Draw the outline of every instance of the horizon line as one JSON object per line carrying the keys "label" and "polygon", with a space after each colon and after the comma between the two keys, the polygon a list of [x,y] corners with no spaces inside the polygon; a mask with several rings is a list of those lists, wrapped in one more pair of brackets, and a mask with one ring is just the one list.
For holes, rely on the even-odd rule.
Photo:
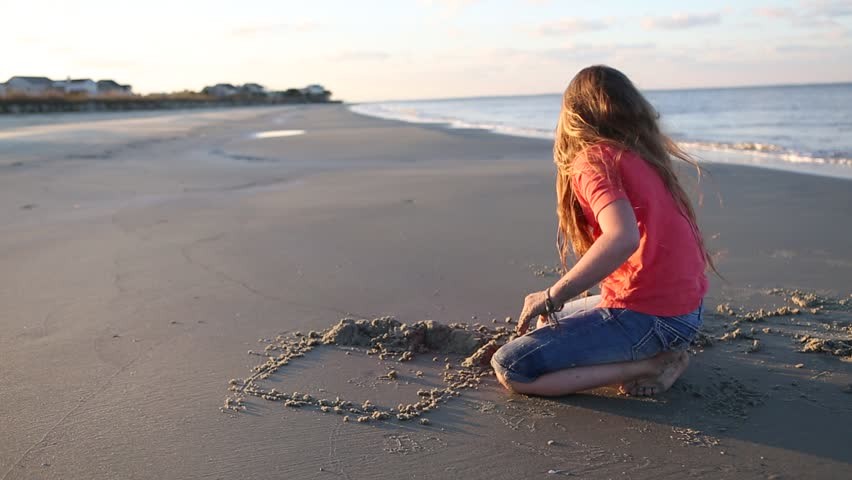
{"label": "horizon line", "polygon": [[[835,82],[817,82],[795,83],[763,84],[740,85],[730,86],[682,87],[684,88],[662,88],[640,89],[641,92],[663,92],[686,91],[725,90],[771,88],[807,87],[822,86],[833,86],[852,85],[852,80]],[[481,99],[515,97],[531,97],[555,95],[562,95],[562,92],[543,92],[541,93],[525,93],[509,94],[462,96],[442,97],[429,97],[409,98],[387,99],[363,101],[343,101],[347,104],[394,102],[439,101],[445,101],[469,99]]]}

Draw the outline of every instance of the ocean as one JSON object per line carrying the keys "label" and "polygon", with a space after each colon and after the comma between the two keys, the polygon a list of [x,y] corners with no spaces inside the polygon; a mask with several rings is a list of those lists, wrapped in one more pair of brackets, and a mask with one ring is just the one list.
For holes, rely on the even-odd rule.
{"label": "ocean", "polygon": [[[832,84],[828,85],[814,85],[647,91],[643,92],[660,114],[663,129],[699,160],[749,165],[812,174],[852,179],[852,84]],[[432,100],[392,101],[355,104],[349,107],[354,112],[372,116],[418,123],[445,124],[453,128],[482,129],[501,134],[548,139],[552,140],[561,104],[561,94],[459,98]]]}

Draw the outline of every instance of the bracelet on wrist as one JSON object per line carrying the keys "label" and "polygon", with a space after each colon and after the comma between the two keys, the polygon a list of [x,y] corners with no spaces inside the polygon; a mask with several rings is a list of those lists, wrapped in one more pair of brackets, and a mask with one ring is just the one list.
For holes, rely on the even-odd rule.
{"label": "bracelet on wrist", "polygon": [[551,296],[550,291],[550,287],[546,291],[546,297],[545,301],[546,313],[551,314],[561,311],[564,305],[562,304],[557,308],[554,303]]}

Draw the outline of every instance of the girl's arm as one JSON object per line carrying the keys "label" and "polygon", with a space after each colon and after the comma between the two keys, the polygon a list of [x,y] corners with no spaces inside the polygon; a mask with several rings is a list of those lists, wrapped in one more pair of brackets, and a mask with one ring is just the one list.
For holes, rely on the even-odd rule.
{"label": "girl's arm", "polygon": [[627,199],[619,199],[604,207],[599,213],[597,219],[602,232],[589,249],[567,273],[551,287],[550,292],[553,302],[558,306],[587,290],[600,282],[623,264],[639,248],[640,236],[636,219],[631,205]]}
{"label": "girl's arm", "polygon": [[[639,247],[640,235],[637,222],[631,205],[627,199],[619,199],[604,207],[599,213],[597,219],[602,232],[582,258],[562,277],[550,289],[551,298],[557,308],[569,300],[597,284],[623,264]],[[539,315],[546,313],[545,301],[547,293],[543,291],[529,294],[526,298],[523,310],[520,316],[516,330],[519,335],[525,333],[530,320]]]}

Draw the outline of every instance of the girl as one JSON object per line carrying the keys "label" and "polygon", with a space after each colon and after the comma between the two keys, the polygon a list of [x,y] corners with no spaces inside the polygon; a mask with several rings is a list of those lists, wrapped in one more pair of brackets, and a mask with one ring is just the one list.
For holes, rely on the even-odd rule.
{"label": "girl", "polygon": [[[608,66],[592,66],[577,73],[565,92],[555,140],[557,214],[559,222],[558,249],[565,267],[570,244],[578,262],[549,289],[527,295],[515,332],[520,336],[499,349],[491,360],[499,381],[507,388],[520,393],[551,396],[567,394],[607,385],[620,385],[622,393],[633,395],[653,395],[669,388],[688,366],[687,348],[701,325],[702,299],[708,287],[704,268],[713,266],[698,229],[693,208],[675,173],[672,156],[695,165],[688,155],[660,131],[655,110],[624,74]],[[600,282],[602,294],[562,305]],[[532,319],[538,317],[537,328],[524,336]]]}

